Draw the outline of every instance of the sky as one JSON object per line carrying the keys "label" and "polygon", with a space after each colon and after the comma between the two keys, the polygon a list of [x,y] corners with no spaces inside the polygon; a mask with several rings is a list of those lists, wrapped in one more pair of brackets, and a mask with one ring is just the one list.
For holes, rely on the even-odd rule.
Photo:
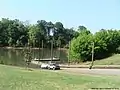
{"label": "sky", "polygon": [[69,28],[73,27],[76,28],[81,25],[83,25],[89,29],[93,33],[98,31],[103,28],[106,29],[120,29],[120,0],[0,0],[0,19],[2,18],[19,19],[20,21],[24,21],[28,20],[29,22],[33,24],[37,22],[37,20],[41,20],[52,21],[53,23],[57,22],[61,22],[63,23],[65,28]]}

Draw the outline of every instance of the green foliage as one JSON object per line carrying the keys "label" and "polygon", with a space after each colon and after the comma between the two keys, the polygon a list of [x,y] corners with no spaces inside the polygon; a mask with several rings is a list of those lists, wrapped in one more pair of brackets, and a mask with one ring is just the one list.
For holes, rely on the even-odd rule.
{"label": "green foliage", "polygon": [[[69,41],[71,41],[71,45],[70,56],[71,57],[73,61],[77,61],[77,62],[90,60],[91,56],[91,46],[93,41],[95,45],[94,50],[95,51],[94,58],[96,59],[100,59],[108,56],[115,53],[120,53],[120,48],[119,50],[120,44],[120,31],[116,30],[108,30],[102,29],[98,32],[96,32],[93,36],[91,33],[85,26],[79,26],[76,32],[73,28],[64,28],[64,25],[60,22],[56,22],[54,25],[51,21],[49,22],[48,22],[44,20],[38,20],[36,24],[31,24],[33,25],[27,24],[22,22],[17,19],[12,20],[4,18],[2,18],[2,20],[0,22],[0,46],[18,46],[16,47],[25,46],[28,42],[28,38],[30,41],[30,45],[37,47],[42,46],[42,41],[43,39],[45,49],[46,48],[50,48],[52,39],[54,43],[53,47],[55,48],[58,47],[64,47],[69,48]],[[54,35],[51,35],[52,34]]]}
{"label": "green foliage", "polygon": [[120,43],[120,32],[115,30],[101,30],[94,35],[95,39],[95,57],[97,58],[101,58],[105,57],[114,53],[117,53],[117,48],[119,47]]}
{"label": "green foliage", "polygon": [[32,60],[32,54],[31,47],[29,45],[27,49],[26,47],[23,52],[24,54],[24,59],[27,65],[28,68]]}
{"label": "green foliage", "polygon": [[92,47],[91,43],[93,42],[93,38],[92,34],[82,33],[80,33],[80,34],[77,38],[72,40],[71,43],[70,55],[71,59],[76,61],[77,62],[89,60],[91,56],[91,51]]}
{"label": "green foliage", "polygon": [[[23,44],[27,43],[27,29],[23,24],[23,23],[16,19],[15,20],[11,20],[3,18],[0,22],[0,42],[2,46],[8,46],[6,45],[13,46],[15,45],[15,47],[18,42],[18,40],[22,43]],[[22,36],[26,37],[26,40],[25,41],[22,39],[21,38]],[[19,40],[23,40],[24,41],[21,41]]]}
{"label": "green foliage", "polygon": [[40,34],[41,34],[38,28],[36,27],[38,26],[32,25],[34,26],[29,26],[29,30],[28,34],[29,34],[30,43],[33,44],[35,43],[36,45],[34,46],[38,46],[39,42],[38,44],[40,38]]}
{"label": "green foliage", "polygon": [[[30,44],[36,46],[37,48],[40,44],[40,48],[41,46],[42,39],[44,42],[44,47],[50,47],[51,43],[50,42],[53,38],[54,42],[54,47],[58,47],[59,46],[58,43],[60,39],[61,42],[61,46],[63,47],[68,44],[68,40],[69,42],[74,36],[78,36],[78,34],[76,34],[76,32],[72,29],[65,29],[62,23],[61,22],[57,22],[54,24],[51,22],[47,22],[44,20],[38,20],[37,23],[32,25],[28,24],[25,23],[18,20],[19,19],[12,20],[3,18],[0,22],[0,46],[25,46],[26,43],[28,43],[28,39],[30,39]],[[53,36],[50,35],[50,32],[54,33],[53,34]]]}
{"label": "green foliage", "polygon": [[94,59],[99,59],[104,58],[115,53],[119,53],[120,51],[119,52],[120,40],[120,31],[114,30],[105,30],[103,29],[98,32],[97,32],[93,35],[86,29],[82,29],[81,31],[79,27],[78,31],[79,29],[79,35],[78,37],[73,39],[71,42],[71,47],[70,51],[71,61],[74,60],[76,60],[78,62],[82,61],[86,61],[91,60],[92,42],[94,42]]}

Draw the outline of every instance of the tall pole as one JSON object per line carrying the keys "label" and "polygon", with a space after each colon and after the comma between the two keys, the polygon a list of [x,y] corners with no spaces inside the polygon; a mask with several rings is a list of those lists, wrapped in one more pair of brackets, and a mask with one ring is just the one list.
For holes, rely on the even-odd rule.
{"label": "tall pole", "polygon": [[28,56],[28,59],[27,64],[29,69],[30,59],[30,53],[31,55],[30,46],[30,39],[28,42],[28,54],[27,52]]}
{"label": "tall pole", "polygon": [[51,47],[51,62],[53,59],[53,38],[52,36]]}
{"label": "tall pole", "polygon": [[94,57],[94,43],[93,41],[92,53],[92,65],[93,67]]}
{"label": "tall pole", "polygon": [[92,44],[92,58],[91,67],[90,65],[89,69],[92,69],[92,67],[94,63],[94,41]]}
{"label": "tall pole", "polygon": [[39,62],[40,60],[40,36],[39,38]]}
{"label": "tall pole", "polygon": [[71,46],[71,42],[69,40],[69,45],[68,56],[68,65],[70,65],[70,52]]}
{"label": "tall pole", "polygon": [[60,60],[61,50],[61,41],[59,39],[59,58]]}
{"label": "tall pole", "polygon": [[38,44],[39,48],[39,57],[38,64],[38,68],[39,68],[40,56],[40,36],[39,38],[39,42],[38,40],[39,46]]}
{"label": "tall pole", "polygon": [[43,59],[43,49],[44,45],[43,44],[43,39],[42,41],[42,55],[41,59]]}
{"label": "tall pole", "polygon": [[35,59],[35,41],[34,39],[33,46],[34,50],[33,48],[34,57]]}

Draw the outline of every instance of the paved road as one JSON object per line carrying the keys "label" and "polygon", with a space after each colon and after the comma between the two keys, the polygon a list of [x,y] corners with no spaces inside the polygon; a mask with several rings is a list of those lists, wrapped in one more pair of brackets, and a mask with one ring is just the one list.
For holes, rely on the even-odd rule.
{"label": "paved road", "polygon": [[84,69],[80,68],[62,68],[62,71],[65,72],[79,74],[91,74],[102,75],[100,74],[105,75],[120,75],[120,69],[92,69],[82,68]]}

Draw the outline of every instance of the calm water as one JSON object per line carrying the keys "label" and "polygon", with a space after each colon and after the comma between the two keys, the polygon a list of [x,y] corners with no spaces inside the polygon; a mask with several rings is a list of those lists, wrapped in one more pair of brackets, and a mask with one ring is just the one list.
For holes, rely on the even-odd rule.
{"label": "calm water", "polygon": [[[20,50],[10,49],[6,49],[0,48],[0,64],[10,65],[21,66],[25,66],[24,57],[24,55],[23,50],[19,49]],[[60,50],[60,53],[59,50],[54,50],[53,53],[54,58],[55,57],[59,57],[60,55],[60,59],[61,61],[59,62],[63,63],[66,63],[68,61],[67,58],[67,50]],[[32,50],[32,57],[35,58],[39,58],[40,55],[40,58],[42,54],[42,50],[38,51],[40,50]],[[51,54],[51,51],[48,49],[44,49],[43,52],[43,58],[50,58]]]}

